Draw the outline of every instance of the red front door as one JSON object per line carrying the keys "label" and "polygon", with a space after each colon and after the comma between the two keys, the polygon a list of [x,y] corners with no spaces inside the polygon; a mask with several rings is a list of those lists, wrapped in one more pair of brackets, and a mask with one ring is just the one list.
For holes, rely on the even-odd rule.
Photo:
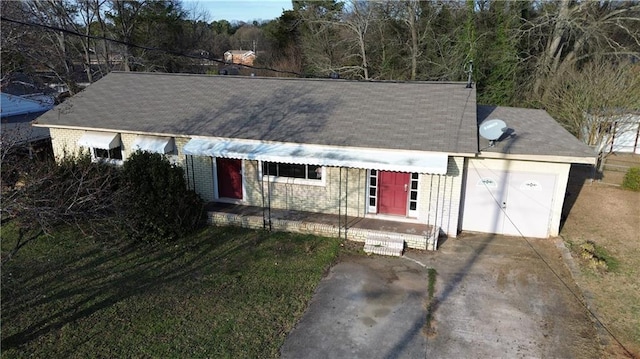
{"label": "red front door", "polygon": [[218,158],[216,160],[217,168],[218,190],[218,198],[225,198],[242,199],[242,160]]}
{"label": "red front door", "polygon": [[380,171],[378,179],[379,183],[378,194],[378,213],[385,214],[402,215],[406,215],[408,186],[410,181],[410,173]]}

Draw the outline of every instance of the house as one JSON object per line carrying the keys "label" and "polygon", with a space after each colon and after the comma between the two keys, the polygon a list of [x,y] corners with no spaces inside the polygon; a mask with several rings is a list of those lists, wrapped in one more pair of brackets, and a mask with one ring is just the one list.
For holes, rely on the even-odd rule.
{"label": "house", "polygon": [[608,145],[606,146],[605,151],[619,153],[631,153],[640,154],[640,113],[636,112],[630,112],[617,116],[616,120],[610,121],[610,131],[609,129],[610,138],[607,138]]}
{"label": "house", "polygon": [[10,94],[2,92],[0,95],[1,136],[3,144],[9,146],[26,144],[30,145],[49,139],[49,129],[40,127],[32,127],[31,124],[36,118],[54,107],[54,101],[53,97],[43,94],[31,94],[20,96]]}
{"label": "house", "polygon": [[252,66],[255,60],[256,56],[255,51],[245,50],[229,50],[224,53],[224,58],[225,62]]}
{"label": "house", "polygon": [[[477,106],[475,89],[458,82],[375,82],[336,80],[213,76],[174,74],[113,72],[39,118],[38,125],[50,129],[55,154],[88,148],[94,158],[120,163],[137,149],[159,152],[184,167],[189,184],[206,201],[238,208],[254,208],[253,218],[212,210],[210,219],[216,223],[234,223],[252,227],[272,225],[271,211],[284,211],[289,217],[274,224],[278,229],[305,231],[327,235],[348,235],[350,239],[363,240],[369,231],[352,224],[377,220],[386,228],[406,227],[410,229],[398,235],[409,247],[435,249],[439,236],[455,237],[462,230],[540,237],[557,236],[569,170],[572,163],[594,164],[594,153],[565,130],[542,110]],[[509,125],[508,138],[493,145],[478,139],[478,123],[498,116]],[[327,216],[338,220],[338,227],[323,222],[315,226],[295,219],[301,213],[313,213],[316,223]]]}

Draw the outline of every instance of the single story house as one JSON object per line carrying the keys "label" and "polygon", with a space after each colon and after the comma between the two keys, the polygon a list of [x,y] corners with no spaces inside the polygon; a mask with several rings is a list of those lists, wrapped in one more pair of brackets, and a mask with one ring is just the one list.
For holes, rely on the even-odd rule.
{"label": "single story house", "polygon": [[619,153],[631,153],[640,154],[640,113],[636,112],[638,111],[620,115],[613,121],[611,121],[611,128],[609,129],[610,139],[608,139],[610,144],[604,151]]}
{"label": "single story house", "polygon": [[[594,153],[565,130],[542,110],[477,106],[475,89],[459,82],[388,82],[317,79],[240,77],[175,74],[113,72],[39,118],[37,126],[50,128],[55,155],[87,148],[94,158],[119,163],[137,149],[161,152],[185,169],[189,184],[205,201],[332,215],[379,219],[392,222],[426,224],[442,235],[454,237],[464,230],[536,237],[557,236],[569,170],[572,163],[594,164]],[[507,137],[492,147],[478,136],[478,122],[498,117],[508,124]],[[436,249],[437,235],[421,241],[406,241],[409,247]]]}
{"label": "single story house", "polygon": [[250,50],[229,50],[224,53],[224,61],[228,63],[232,63],[246,65],[252,66],[256,58],[255,52]]}

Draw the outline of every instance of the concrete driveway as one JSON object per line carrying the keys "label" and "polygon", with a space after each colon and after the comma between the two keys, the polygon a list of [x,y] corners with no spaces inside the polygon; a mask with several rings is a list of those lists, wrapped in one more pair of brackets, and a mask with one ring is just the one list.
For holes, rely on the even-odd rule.
{"label": "concrete driveway", "polygon": [[[580,293],[573,282],[554,240],[528,239],[483,235],[466,235],[456,239],[449,239],[435,252],[407,251],[404,258],[353,256],[334,266],[320,284],[304,316],[287,338],[281,350],[282,358],[532,358],[599,358],[600,350],[595,328],[585,309],[571,292]],[[435,297],[430,302],[427,297],[428,266],[437,270]],[[432,319],[427,326],[428,313]]]}

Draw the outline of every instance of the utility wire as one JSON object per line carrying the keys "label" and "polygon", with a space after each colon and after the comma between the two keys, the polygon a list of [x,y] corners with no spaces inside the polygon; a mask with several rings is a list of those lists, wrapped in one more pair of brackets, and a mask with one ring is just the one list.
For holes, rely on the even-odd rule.
{"label": "utility wire", "polygon": [[[297,76],[304,77],[305,75],[292,71],[275,69],[267,67],[259,67],[237,63],[230,63],[217,59],[186,54],[180,52],[135,44],[120,40],[99,36],[83,34],[70,30],[58,27],[36,23],[17,20],[0,16],[1,20],[13,23],[27,26],[44,28],[50,30],[62,32],[72,35],[91,39],[108,41],[131,47],[137,48],[149,51],[163,52],[171,55],[190,58],[194,59],[207,60],[222,64],[243,66],[250,69],[271,71],[279,73],[293,74]],[[491,191],[487,188],[488,191],[505,216],[518,232],[521,237],[530,247],[556,277],[575,298],[590,314],[598,323],[624,350],[631,358],[633,355],[587,305],[569,286],[527,239],[502,207]],[[474,168],[479,175],[478,169],[474,166]]]}
{"label": "utility wire", "polygon": [[295,75],[301,77],[305,77],[305,75],[294,71],[282,70],[266,67],[260,67],[232,62],[230,63],[217,59],[200,56],[191,55],[171,50],[164,49],[140,45],[124,41],[101,36],[82,34],[75,31],[54,26],[12,19],[0,16],[1,20],[13,23],[27,26],[44,28],[50,30],[57,31],[76,36],[97,40],[103,40],[112,42],[130,47],[141,49],[149,51],[163,52],[174,56],[185,57],[194,59],[207,60],[226,65],[236,65],[256,70],[264,70],[279,73]]}
{"label": "utility wire", "polygon": [[[498,199],[493,194],[486,184],[483,184],[504,215],[518,232],[521,237],[556,277],[564,286],[598,323],[620,346],[630,358],[636,358],[631,351],[624,346],[620,341],[589,307],[584,300],[573,291],[569,286],[551,266],[547,261],[535,248],[523,234],[518,227],[508,215],[505,208],[502,207]],[[481,175],[475,165],[472,165],[479,177]]]}

